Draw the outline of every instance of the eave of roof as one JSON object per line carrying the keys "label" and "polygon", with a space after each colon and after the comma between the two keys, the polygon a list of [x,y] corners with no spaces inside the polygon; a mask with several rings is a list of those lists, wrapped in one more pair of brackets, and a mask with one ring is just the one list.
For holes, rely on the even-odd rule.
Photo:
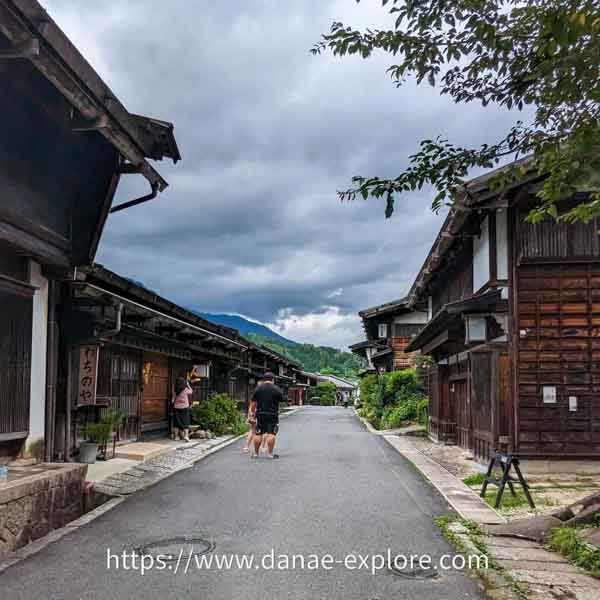
{"label": "eave of roof", "polygon": [[372,355],[371,359],[372,361],[376,361],[378,359],[391,354],[392,352],[392,348],[388,347]]}
{"label": "eave of roof", "polygon": [[[528,156],[488,172],[472,179],[453,191],[454,202],[420,270],[411,287],[407,296],[409,306],[414,307],[421,299],[422,293],[458,237],[468,218],[471,211],[481,207],[491,200],[501,196],[511,190],[543,177],[532,166],[532,158]],[[514,169],[516,167],[524,167],[526,171],[525,175],[519,180],[512,181],[500,189],[492,189],[490,185],[491,181],[503,172]]]}
{"label": "eave of roof", "polygon": [[237,330],[213,324],[192,312],[180,306],[133,281],[109,270],[101,265],[95,265],[77,270],[77,280],[73,283],[88,283],[96,286],[110,294],[124,297],[126,300],[146,306],[150,309],[162,312],[168,316],[187,322],[231,343],[244,348],[248,347],[246,340],[242,338]]}
{"label": "eave of roof", "polygon": [[333,383],[339,382],[347,387],[354,388],[356,387],[356,384],[335,375],[329,374],[318,374],[318,378],[327,380]]}
{"label": "eave of roof", "polygon": [[393,313],[397,312],[401,313],[412,312],[412,309],[408,305],[408,296],[403,298],[399,299],[359,311],[359,316],[364,319],[374,318],[373,317],[392,312]]}
{"label": "eave of roof", "polygon": [[449,303],[443,306],[421,331],[421,332],[412,339],[405,349],[405,352],[413,352],[419,350],[433,339],[437,335],[446,329],[454,321],[463,314],[470,313],[487,312],[493,309],[498,303],[501,297],[500,291],[493,290],[462,300]]}
{"label": "eave of roof", "polygon": [[349,346],[348,348],[353,352],[354,352],[358,350],[364,349],[372,347],[376,347],[379,345],[375,341],[365,340],[366,341],[359,342]]}
{"label": "eave of roof", "polygon": [[[94,124],[97,131],[116,147],[123,156],[159,191],[163,191],[168,185],[162,176],[145,160],[146,156],[156,157],[156,153],[150,151],[140,136],[136,122],[132,116],[37,0],[0,0],[0,30],[14,45],[33,40],[40,46],[28,58],[41,74],[48,79],[79,112],[83,118]],[[173,160],[180,158],[174,138],[168,141]],[[169,123],[171,137],[173,127]]]}

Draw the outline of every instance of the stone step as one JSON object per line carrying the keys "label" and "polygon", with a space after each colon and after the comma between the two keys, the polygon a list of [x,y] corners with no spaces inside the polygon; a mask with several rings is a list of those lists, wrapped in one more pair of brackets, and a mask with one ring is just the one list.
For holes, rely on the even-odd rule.
{"label": "stone step", "polygon": [[116,449],[115,457],[123,458],[142,462],[168,453],[172,451],[172,447],[164,444],[149,442],[136,442],[131,444],[127,444]]}

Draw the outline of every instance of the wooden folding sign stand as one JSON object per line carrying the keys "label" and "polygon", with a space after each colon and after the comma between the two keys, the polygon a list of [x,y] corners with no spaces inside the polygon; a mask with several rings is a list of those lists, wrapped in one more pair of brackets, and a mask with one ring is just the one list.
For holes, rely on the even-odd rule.
{"label": "wooden folding sign stand", "polygon": [[[498,489],[494,506],[497,510],[500,506],[506,484],[508,485],[512,495],[516,496],[513,484],[520,484],[531,508],[536,508],[529,491],[529,487],[522,474],[519,465],[519,460],[510,454],[506,454],[494,452],[491,458],[481,492],[480,496],[484,499],[488,484],[497,485]],[[493,471],[495,466],[498,466],[502,472],[502,477],[499,479],[494,478]],[[517,476],[516,480],[510,473],[512,466]]]}

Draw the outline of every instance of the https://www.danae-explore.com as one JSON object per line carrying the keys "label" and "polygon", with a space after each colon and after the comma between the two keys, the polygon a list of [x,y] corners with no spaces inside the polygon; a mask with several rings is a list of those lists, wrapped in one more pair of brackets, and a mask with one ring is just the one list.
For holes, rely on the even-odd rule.
{"label": "https://www.danae-explore.com", "polygon": [[153,571],[166,571],[175,574],[185,574],[195,571],[222,571],[245,570],[280,571],[329,571],[340,568],[352,571],[363,571],[375,574],[383,570],[433,572],[472,569],[486,569],[488,560],[485,554],[478,555],[446,554],[434,559],[430,554],[396,554],[389,549],[383,553],[372,554],[350,553],[340,557],[329,554],[300,554],[278,553],[274,550],[258,556],[251,554],[231,554],[197,553],[192,545],[173,554],[145,554],[132,550],[114,552],[107,548],[106,553],[106,570],[130,571],[144,575]]}

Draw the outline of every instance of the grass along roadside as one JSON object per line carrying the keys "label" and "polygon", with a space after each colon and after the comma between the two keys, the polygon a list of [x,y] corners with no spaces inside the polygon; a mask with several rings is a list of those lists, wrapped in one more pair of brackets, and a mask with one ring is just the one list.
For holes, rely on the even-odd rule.
{"label": "grass along roadside", "polygon": [[474,573],[483,581],[487,593],[493,598],[501,598],[505,600],[511,598],[515,600],[527,600],[528,594],[516,581],[507,570],[502,567],[494,558],[482,539],[482,533],[474,522],[451,515],[442,515],[434,518],[434,522],[440,529],[445,538],[462,555],[474,554],[487,557],[487,569],[483,568],[473,569]]}
{"label": "grass along roadside", "polygon": [[[508,486],[505,487],[499,511],[511,511],[528,505],[527,499],[519,485],[515,485],[515,495],[512,494]],[[546,495],[545,492],[551,492],[556,488],[542,485],[532,485],[529,489],[536,505],[536,510],[545,507],[554,507],[559,504],[555,499]],[[484,473],[477,473],[464,478],[462,481],[479,495],[486,476]],[[498,489],[495,485],[490,485],[486,491],[484,499],[489,506],[494,507]],[[566,489],[561,486],[556,489]],[[583,487],[578,489],[584,490],[587,488]],[[568,487],[569,491],[574,488]]]}
{"label": "grass along roadside", "polygon": [[564,527],[555,529],[552,532],[548,544],[548,549],[552,550],[559,553],[569,560],[569,562],[587,571],[592,576],[596,578],[600,578],[600,551],[586,542],[581,536],[579,530],[575,528]]}

